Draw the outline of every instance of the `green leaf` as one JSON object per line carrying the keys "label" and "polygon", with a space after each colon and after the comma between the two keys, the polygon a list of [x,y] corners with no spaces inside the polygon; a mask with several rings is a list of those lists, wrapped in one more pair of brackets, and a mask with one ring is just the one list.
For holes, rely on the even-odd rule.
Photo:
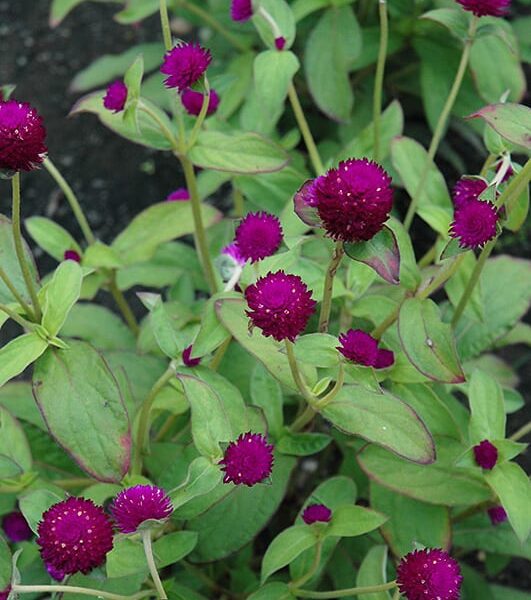
{"label": "green leaf", "polygon": [[531,151],[531,137],[530,133],[531,127],[531,108],[519,104],[509,103],[491,104],[470,115],[469,118],[482,118],[496,131],[505,139],[526,149]]}
{"label": "green leaf", "polygon": [[65,250],[75,250],[80,256],[82,253],[81,248],[71,235],[63,228],[51,220],[43,217],[36,216],[27,218],[24,222],[26,229],[33,240],[46,252],[58,261],[63,261]]}
{"label": "green leaf", "polygon": [[449,325],[442,322],[437,305],[429,299],[410,298],[403,303],[399,313],[398,330],[402,347],[413,366],[426,376],[435,381],[451,383],[460,383],[464,381],[465,377],[457,355],[453,333]]}
{"label": "green leaf", "polygon": [[[467,252],[461,259],[458,269],[445,284],[444,288],[453,306],[457,307],[471,277],[477,263],[476,259],[473,252]],[[471,295],[465,309],[467,313],[480,321],[484,320],[484,303],[482,291],[480,283],[477,283]],[[454,238],[447,246],[443,252],[444,258],[448,258],[451,253],[447,251],[452,247],[452,242],[458,242]],[[455,255],[466,249],[460,249],[460,252],[456,252]]]}
{"label": "green leaf", "polygon": [[451,540],[451,533],[449,512],[446,507],[427,504],[396,493],[376,484],[371,481],[370,490],[371,507],[389,516],[389,520],[382,525],[382,533],[396,556],[403,556],[413,550],[415,543],[430,547],[449,549]]}
{"label": "green leaf", "polygon": [[[284,385],[293,390],[298,390],[291,374],[287,357],[283,352],[283,346],[271,339],[263,336],[259,330],[255,329],[250,337],[248,330],[249,320],[244,312],[245,305],[243,301],[235,299],[228,299],[216,301],[216,309],[218,316],[224,325],[238,342],[250,353],[259,360],[274,377]],[[302,365],[301,371],[309,385],[314,385],[316,378],[315,369],[306,365]]]}
{"label": "green leaf", "polygon": [[284,530],[278,535],[274,539],[268,547],[262,561],[261,578],[262,585],[267,580],[269,576],[278,570],[288,565],[298,556],[304,551],[313,546],[317,543],[317,538],[313,529],[305,525],[294,525]]}
{"label": "green leaf", "polygon": [[[446,239],[448,233],[448,229],[453,216],[453,208],[444,178],[433,162],[429,168],[425,183],[418,201],[418,214],[423,219],[438,233]],[[427,152],[420,144],[411,138],[403,137],[397,137],[391,143],[391,155],[393,166],[397,170],[411,199],[416,194],[422,172],[427,159]]]}
{"label": "green leaf", "polygon": [[316,454],[328,446],[332,440],[331,436],[321,433],[293,433],[287,432],[281,436],[276,445],[276,449],[281,453],[296,456],[307,456]]}
{"label": "green leaf", "polygon": [[299,337],[294,347],[295,354],[298,361],[318,367],[334,367],[339,365],[339,354],[337,350],[338,339],[332,335],[320,333],[303,335]]}
{"label": "green leaf", "polygon": [[431,435],[415,412],[398,398],[385,391],[379,393],[360,386],[345,386],[337,396],[325,408],[320,411],[323,417],[330,421],[340,430],[352,435],[356,435],[382,446],[411,461],[426,464],[432,463],[435,458],[433,441]]}
{"label": "green leaf", "polygon": [[471,413],[469,428],[470,443],[474,445],[486,439],[503,439],[505,435],[505,429],[506,419],[503,394],[500,384],[486,373],[479,370],[473,370],[468,389],[468,395]]}
{"label": "green leaf", "polygon": [[142,544],[137,540],[126,537],[123,537],[115,542],[112,550],[107,554],[106,561],[106,570],[108,578],[116,578],[130,576],[138,572],[147,573],[148,569]]}
{"label": "green leaf", "polygon": [[290,600],[296,598],[291,593],[287,584],[280,582],[271,582],[262,587],[248,597],[248,600],[270,600],[274,598],[276,600]]}
{"label": "green leaf", "polygon": [[194,165],[202,168],[241,174],[254,174],[275,172],[280,170],[290,161],[287,153],[278,145],[274,142],[254,133],[244,132],[223,133],[218,131],[204,131],[199,134],[196,143],[190,151],[189,156]]}
{"label": "green leaf", "polygon": [[97,241],[87,248],[83,257],[83,265],[88,267],[116,269],[121,268],[123,265],[121,258],[113,248],[101,242]]}
{"label": "green leaf", "polygon": [[531,531],[531,515],[529,511],[529,499],[531,496],[531,484],[526,474],[520,466],[515,463],[509,462],[496,465],[493,470],[485,474],[485,479],[489,485],[498,496],[501,503],[507,513],[509,522],[513,528],[520,541],[523,542],[527,539]]}
{"label": "green leaf", "polygon": [[333,511],[333,515],[325,534],[327,536],[349,537],[362,535],[379,527],[388,520],[388,517],[375,511],[356,505],[344,505]]}
{"label": "green leaf", "polygon": [[[382,584],[386,583],[387,547],[383,545],[375,545],[367,553],[360,566],[357,576],[356,585],[362,587]],[[361,594],[356,597],[360,600],[390,600],[389,592],[383,591],[369,594]]]}
{"label": "green leaf", "polygon": [[0,405],[4,406],[15,418],[28,422],[46,432],[46,427],[41,414],[36,404],[32,393],[31,384],[28,382],[17,381],[6,384],[0,388]]}
{"label": "green leaf", "polygon": [[138,100],[140,96],[140,91],[144,70],[144,64],[143,55],[139,54],[131,65],[127,70],[124,76],[124,82],[128,90],[127,99],[128,102]]}
{"label": "green leaf", "polygon": [[222,479],[222,473],[218,465],[213,463],[205,457],[200,456],[196,458],[190,463],[185,481],[169,493],[177,516],[179,516],[178,509],[191,500],[199,496],[206,494],[214,489]]}
{"label": "green leaf", "polygon": [[[264,8],[277,25],[280,35],[286,39],[286,48],[290,48],[294,41],[295,37],[295,19],[291,8],[285,0],[260,0],[260,7]],[[270,48],[275,48],[274,42],[276,35],[272,32],[271,23],[257,10],[252,18],[254,24],[265,45]]]}
{"label": "green leaf", "polygon": [[340,121],[348,121],[351,113],[354,100],[351,84],[349,78],[349,70],[350,66],[361,52],[362,44],[362,33],[351,6],[345,6],[340,8],[329,8],[322,16],[317,24],[308,37],[305,52],[305,59],[304,64],[306,76],[311,94],[320,110],[333,119]]}
{"label": "green leaf", "polygon": [[83,277],[82,270],[79,264],[72,260],[68,260],[61,263],[57,268],[52,279],[45,289],[45,296],[43,306],[43,316],[42,323],[51,338],[57,334],[66,320],[71,309],[79,298],[81,290],[81,285]]}
{"label": "green leaf", "polygon": [[[161,244],[194,232],[194,221],[190,202],[162,202],[150,206],[135,217],[129,224],[115,239],[111,247],[119,253],[123,261],[127,265],[147,260],[153,256],[157,248]],[[208,227],[219,220],[221,216],[218,210],[204,203],[201,208],[204,226]]]}
{"label": "green leaf", "polygon": [[187,344],[187,336],[183,331],[178,328],[178,321],[175,317],[174,312],[166,303],[162,303],[160,296],[151,312],[150,323],[155,338],[159,347],[165,355],[172,359],[180,358],[181,354]]}
{"label": "green leaf", "polygon": [[464,469],[453,469],[438,460],[433,465],[421,466],[400,459],[381,448],[371,445],[362,450],[358,455],[358,460],[362,468],[369,477],[377,483],[414,499],[433,504],[450,506],[476,504],[491,499],[491,493],[480,477],[470,470]]}
{"label": "green leaf", "polygon": [[11,584],[12,564],[12,559],[10,550],[3,536],[0,536],[0,587],[3,591]]}
{"label": "green leaf", "polygon": [[53,505],[63,500],[63,498],[50,490],[44,488],[31,491],[22,495],[19,500],[20,509],[33,532],[37,533],[38,525],[42,518],[43,513],[49,509]]}
{"label": "green leaf", "polygon": [[440,24],[444,27],[455,37],[464,43],[467,37],[468,25],[469,20],[466,13],[460,8],[442,8],[440,9],[431,10],[423,14],[420,18],[430,20]]}
{"label": "green leaf", "polygon": [[[32,466],[32,457],[30,447],[24,431],[16,419],[4,408],[0,406],[0,457],[7,458],[18,466],[21,474],[30,470]],[[0,479],[4,477],[0,474]]]}
{"label": "green leaf", "polygon": [[266,369],[261,363],[257,362],[252,373],[250,383],[250,393],[252,403],[263,410],[268,426],[268,430],[273,437],[277,438],[281,435],[283,424],[283,394],[279,383]]}
{"label": "green leaf", "polygon": [[0,388],[8,381],[19,374],[42,355],[47,347],[47,342],[34,333],[28,333],[14,339],[9,342],[0,349]]}
{"label": "green leaf", "polygon": [[53,0],[50,10],[49,22],[51,27],[55,27],[59,25],[63,19],[67,16],[67,14],[77,6],[87,0]]}
{"label": "green leaf", "polygon": [[192,531],[180,531],[167,534],[157,540],[153,545],[153,549],[156,563],[158,568],[160,569],[176,563],[193,551],[197,543],[198,537],[197,533]]}
{"label": "green leaf", "polygon": [[160,0],[128,0],[124,9],[114,15],[114,20],[123,25],[127,25],[137,23],[157,12],[158,12],[160,4]]}
{"label": "green leaf", "polygon": [[121,481],[129,466],[131,446],[131,431],[127,414],[118,384],[107,364],[99,353],[85,342],[71,341],[67,350],[49,349],[35,365],[33,381],[34,394],[51,434],[61,446],[67,450],[82,469],[98,480],[113,483]]}
{"label": "green leaf", "polygon": [[204,306],[201,319],[201,325],[196,337],[193,342],[192,358],[201,357],[213,351],[221,345],[230,335],[223,325],[219,320],[215,310],[215,302],[226,294],[222,293],[216,294],[210,298]]}
{"label": "green leaf", "polygon": [[399,284],[400,262],[400,255],[396,238],[392,230],[385,226],[370,240],[354,243],[347,243],[344,245],[345,253],[352,259],[363,263],[367,265],[377,273],[387,282],[395,285]]}

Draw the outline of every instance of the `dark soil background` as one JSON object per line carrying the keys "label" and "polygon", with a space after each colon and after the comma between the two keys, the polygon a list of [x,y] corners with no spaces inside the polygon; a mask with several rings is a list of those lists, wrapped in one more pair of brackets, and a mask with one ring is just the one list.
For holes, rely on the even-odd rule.
{"label": "dark soil background", "polygon": [[[108,242],[142,209],[166,197],[168,193],[184,182],[172,156],[132,144],[105,129],[93,115],[67,116],[77,97],[69,92],[69,84],[76,73],[103,54],[120,52],[137,43],[157,40],[160,36],[158,17],[153,17],[134,27],[123,27],[112,20],[117,5],[110,4],[86,3],[76,8],[58,28],[52,30],[48,24],[49,0],[0,0],[0,84],[17,84],[16,97],[34,105],[43,116],[48,130],[48,141],[50,156],[77,193],[98,238]],[[81,241],[81,233],[60,193],[45,169],[23,175],[23,216],[43,215],[55,219]],[[508,432],[512,433],[531,418],[531,350],[522,346],[515,346],[501,351],[501,356],[518,371],[521,381],[519,389],[526,399],[526,407],[508,418]],[[531,590],[531,573],[521,560],[514,560],[497,579],[499,583]],[[0,181],[0,212],[10,214],[10,189],[8,183]],[[530,246],[524,235],[517,243],[503,249],[516,255],[524,255]],[[55,264],[37,249],[37,259],[41,272],[47,272]],[[529,467],[529,457],[524,455],[520,462]]]}

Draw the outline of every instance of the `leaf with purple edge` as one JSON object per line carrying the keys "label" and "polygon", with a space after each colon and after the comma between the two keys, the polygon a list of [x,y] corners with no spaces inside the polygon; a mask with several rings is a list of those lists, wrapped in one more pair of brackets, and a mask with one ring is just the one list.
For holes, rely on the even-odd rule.
{"label": "leaf with purple edge", "polygon": [[308,180],[298,189],[293,198],[294,207],[294,211],[301,220],[306,224],[312,227],[321,227],[321,221],[316,206],[311,204],[309,191],[315,181],[311,179]]}
{"label": "leaf with purple edge", "polygon": [[420,372],[432,380],[448,383],[461,383],[465,381],[465,377],[457,355],[454,337],[450,326],[441,320],[438,307],[434,302],[428,299],[410,298],[404,302],[400,310],[398,322],[398,331],[402,347],[412,365]]}
{"label": "leaf with purple edge", "polygon": [[345,253],[354,260],[364,263],[370,267],[386,281],[394,285],[399,284],[400,262],[400,254],[396,238],[392,230],[385,225],[380,232],[375,235],[372,239],[367,241],[354,243],[347,243],[344,245]]}
{"label": "leaf with purple edge", "polygon": [[468,119],[477,118],[482,118],[498,132],[503,138],[528,150],[531,150],[531,109],[523,105],[512,103],[502,103],[498,104],[491,104],[484,107],[467,117]]}

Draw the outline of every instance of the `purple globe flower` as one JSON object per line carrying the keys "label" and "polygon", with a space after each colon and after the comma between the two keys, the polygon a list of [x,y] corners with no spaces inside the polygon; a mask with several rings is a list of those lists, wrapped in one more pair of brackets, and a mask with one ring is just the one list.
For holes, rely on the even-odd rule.
{"label": "purple globe flower", "polygon": [[477,16],[489,16],[500,17],[506,15],[510,6],[511,0],[457,0],[465,10],[471,12]]}
{"label": "purple globe flower", "polygon": [[250,487],[267,479],[271,473],[274,459],[273,456],[273,446],[267,443],[266,439],[263,435],[256,433],[248,432],[240,435],[236,441],[230,443],[225,452],[224,457],[220,462],[222,469],[225,473],[223,481],[227,483],[231,482],[237,485],[243,484]]}
{"label": "purple globe flower", "polygon": [[38,526],[38,536],[37,543],[40,547],[41,556],[44,563],[66,574],[72,574],[78,572],[86,573],[99,566],[105,561],[106,554],[113,548],[113,525],[101,506],[97,506],[89,499],[71,497],[54,505],[44,513],[41,521]]}
{"label": "purple globe flower", "polygon": [[190,195],[187,189],[180,187],[182,188],[178,188],[172,192],[167,196],[166,201],[186,201],[190,200]]}
{"label": "purple globe flower", "polygon": [[174,510],[170,499],[164,490],[159,487],[148,485],[138,485],[133,487],[125,489],[116,496],[110,509],[115,522],[120,532],[125,533],[132,533],[136,532],[140,525],[146,521],[151,520],[163,521],[168,519]]}
{"label": "purple globe flower", "polygon": [[190,345],[184,349],[182,353],[182,359],[185,366],[189,367],[193,367],[198,366],[201,362],[201,358],[191,358],[192,350],[192,345]]}
{"label": "purple globe flower", "polygon": [[394,362],[394,352],[378,348],[378,341],[369,334],[359,329],[351,329],[346,333],[340,335],[338,339],[341,345],[337,347],[340,353],[352,362],[366,366],[378,368],[385,368],[391,366]]}
{"label": "purple globe flower", "polygon": [[242,256],[254,263],[262,259],[272,255],[278,250],[283,238],[282,228],[280,222],[276,216],[265,212],[248,213],[245,218],[241,221],[235,232],[235,241],[239,249]]}
{"label": "purple globe flower", "polygon": [[221,254],[222,254],[231,258],[235,266],[242,267],[246,264],[246,258],[242,254],[238,245],[234,242],[222,248]]}
{"label": "purple globe flower", "polygon": [[498,525],[506,521],[508,517],[505,509],[501,506],[496,506],[488,509],[487,512],[491,522],[494,526]]}
{"label": "purple globe flower", "polygon": [[71,260],[75,262],[80,263],[81,262],[81,258],[79,254],[76,250],[72,249],[71,249],[64,251],[64,257],[63,255],[64,260]]}
{"label": "purple globe flower", "polygon": [[258,279],[256,283],[247,287],[245,294],[249,309],[246,313],[254,325],[262,330],[264,336],[270,336],[279,341],[286,339],[293,341],[304,330],[310,317],[314,313],[316,302],[311,298],[311,293],[300,277],[279,271],[274,273],[269,273],[264,277]]}
{"label": "purple globe flower", "polygon": [[318,522],[329,522],[332,517],[332,511],[328,507],[323,504],[312,504],[307,506],[302,515],[302,518],[305,523],[309,525]]}
{"label": "purple globe flower", "polygon": [[12,542],[19,542],[28,540],[33,537],[33,533],[23,515],[20,511],[13,511],[4,516],[2,522],[2,527],[7,538]]}
{"label": "purple globe flower", "polygon": [[280,37],[275,38],[274,42],[276,50],[282,51],[285,47],[286,43],[286,39],[284,37],[280,36]]}
{"label": "purple globe flower", "polygon": [[253,16],[252,0],[231,0],[231,17],[233,21],[239,22],[243,22],[248,20]]}
{"label": "purple globe flower", "polygon": [[458,600],[460,596],[460,588],[463,580],[458,562],[441,549],[425,549],[412,552],[403,557],[397,568],[397,584],[401,594],[409,600]]}
{"label": "purple globe flower", "polygon": [[177,45],[171,50],[166,53],[163,64],[160,70],[163,74],[167,75],[165,82],[166,87],[171,88],[176,88],[180,91],[187,89],[197,82],[205,73],[212,59],[210,51],[195,43],[182,43]]}
{"label": "purple globe flower", "polygon": [[[188,114],[195,116],[199,115],[202,107],[204,96],[201,92],[198,92],[191,89],[187,89],[182,93],[181,98],[183,105]],[[220,100],[216,91],[211,88],[207,112],[207,116],[215,113],[219,105]]]}
{"label": "purple globe flower", "polygon": [[456,209],[454,216],[454,220],[450,226],[450,236],[458,240],[461,247],[473,249],[481,247],[496,236],[497,230],[497,224],[499,216],[496,208],[491,202],[471,199],[461,207]]}
{"label": "purple globe flower", "polygon": [[461,208],[471,200],[477,200],[482,192],[483,193],[487,187],[487,182],[483,179],[463,177],[458,180],[453,189],[452,195],[454,206],[457,209]]}
{"label": "purple globe flower", "polygon": [[65,578],[66,574],[63,570],[57,569],[52,565],[49,564],[45,564],[45,567],[49,575],[55,580],[61,582]]}
{"label": "purple globe flower", "polygon": [[47,153],[47,148],[45,144],[46,131],[41,117],[36,110],[27,103],[21,103],[15,100],[0,101],[0,170],[13,171],[28,171],[32,170],[42,163]]}
{"label": "purple globe flower", "polygon": [[110,84],[107,88],[105,97],[103,99],[103,103],[105,108],[114,112],[114,113],[118,113],[124,110],[128,95],[128,90],[124,82],[120,80],[117,80]]}
{"label": "purple globe flower", "polygon": [[484,440],[472,448],[477,465],[486,470],[492,470],[497,463],[498,455],[498,450],[489,440]]}
{"label": "purple globe flower", "polygon": [[381,230],[391,210],[393,201],[393,192],[391,188],[391,178],[380,165],[367,159],[350,159],[340,163],[337,169],[332,169],[316,180],[315,193],[317,200],[317,212],[328,235],[334,239],[349,242],[365,241],[370,239]]}

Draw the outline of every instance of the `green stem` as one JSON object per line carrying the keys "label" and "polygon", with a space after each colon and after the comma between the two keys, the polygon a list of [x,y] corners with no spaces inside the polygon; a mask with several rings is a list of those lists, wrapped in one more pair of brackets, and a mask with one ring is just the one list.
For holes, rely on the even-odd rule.
{"label": "green stem", "polygon": [[292,81],[288,88],[288,95],[296,120],[302,135],[312,163],[312,165],[316,175],[321,175],[324,171],[324,166],[321,159],[307,120],[299,100],[296,89]]}
{"label": "green stem", "polygon": [[302,576],[298,579],[294,581],[289,584],[290,589],[296,589],[303,585],[307,582],[314,576],[318,569],[321,560],[323,540],[319,540],[316,546],[314,559],[307,573]]}
{"label": "green stem", "polygon": [[144,548],[144,552],[151,576],[156,588],[160,600],[167,600],[167,596],[158,573],[153,554],[151,535],[151,529],[144,529],[141,534]]}
{"label": "green stem", "polygon": [[94,480],[87,478],[67,478],[65,479],[54,479],[52,482],[53,484],[63,488],[68,488],[87,487],[90,485],[94,484]]}
{"label": "green stem", "polygon": [[157,124],[160,130],[168,140],[172,146],[172,149],[176,152],[180,152],[180,148],[179,143],[171,131],[167,126],[151,108],[140,100],[138,104],[138,109],[143,111],[146,114],[151,117],[153,121]]}
{"label": "green stem", "polygon": [[185,0],[178,0],[178,5],[199,17],[207,24],[221,35],[234,46],[234,47],[243,52],[249,51],[247,45],[229,31],[216,19],[208,12],[202,8],[192,3]]}
{"label": "green stem", "polygon": [[211,361],[209,364],[210,369],[216,371],[219,367],[232,340],[232,336],[229,336],[217,349],[213,356]]}
{"label": "green stem", "polygon": [[168,14],[167,4],[166,0],[160,0],[159,8],[161,25],[163,36],[164,43],[166,51],[171,50],[172,46],[172,37],[169,19]]}
{"label": "green stem", "polygon": [[243,194],[240,189],[236,185],[234,181],[232,182],[233,192],[233,198],[234,216],[239,218],[243,217],[244,213],[244,198]]}
{"label": "green stem", "polygon": [[531,421],[530,421],[525,425],[523,426],[514,433],[508,439],[512,441],[517,441],[522,438],[524,437],[531,432]]}
{"label": "green stem", "polygon": [[73,586],[61,585],[23,585],[15,584],[11,587],[13,592],[22,594],[27,593],[56,593],[54,592],[65,593],[79,594],[103,598],[110,600],[139,600],[146,597],[154,595],[152,591],[144,591],[128,596],[113,593],[102,590]]}
{"label": "green stem", "polygon": [[431,142],[428,151],[427,157],[420,175],[419,182],[410,203],[404,222],[404,226],[407,232],[411,225],[417,209],[419,201],[424,189],[425,184],[440,143],[443,137],[447,123],[449,117],[460,89],[468,64],[471,50],[475,35],[478,21],[478,17],[473,16],[470,23],[466,40],[458,69],[453,84],[435,128]]}
{"label": "green stem", "polygon": [[374,593],[390,590],[396,587],[396,581],[392,581],[384,584],[370,586],[358,587],[332,591],[320,592],[309,590],[293,590],[292,593],[297,597],[303,598],[324,599],[333,599],[346,597],[354,595],[358,595]]}
{"label": "green stem", "polygon": [[136,437],[132,470],[133,474],[140,474],[142,470],[142,458],[144,453],[147,453],[149,446],[148,432],[149,428],[150,413],[156,397],[162,389],[175,375],[175,370],[171,364],[163,375],[156,381],[147,398],[142,405],[140,412]]}
{"label": "green stem", "polygon": [[14,285],[5,271],[4,271],[0,265],[0,278],[23,309],[26,315],[33,316],[33,312],[30,307],[25,301],[20,294]]}
{"label": "green stem", "polygon": [[116,272],[112,271],[108,285],[109,290],[115,302],[129,327],[136,337],[138,336],[140,329],[137,321],[125,297],[119,288],[116,281]]}
{"label": "green stem", "polygon": [[382,105],[382,95],[386,57],[388,44],[388,18],[386,0],[379,0],[380,36],[380,40],[379,51],[376,69],[373,101],[374,145],[373,152],[374,160],[378,163],[380,156],[380,125]]}
{"label": "green stem", "polygon": [[458,269],[465,256],[465,252],[454,257],[440,267],[435,277],[431,280],[429,284],[424,287],[419,288],[416,294],[418,298],[423,299],[427,298],[444,284]]}
{"label": "green stem", "polygon": [[187,152],[193,147],[196,142],[197,138],[199,134],[203,123],[207,115],[209,105],[210,101],[210,87],[207,79],[205,74],[204,81],[204,90],[202,104],[199,114],[195,122],[192,130],[190,136],[186,149]]}
{"label": "green stem", "polygon": [[71,187],[49,158],[46,158],[43,164],[49,173],[62,191],[70,206],[86,240],[89,245],[94,244],[95,240],[95,237],[85,216],[78,200],[74,192]]}
{"label": "green stem", "polygon": [[41,309],[30,270],[24,251],[21,232],[20,215],[20,174],[18,171],[12,178],[12,224],[15,249],[17,257],[25,283],[31,298],[32,303],[33,315],[36,322],[40,322],[42,317]]}
{"label": "green stem", "polygon": [[11,309],[5,305],[0,303],[0,310],[9,316],[13,320],[19,324],[22,327],[32,332],[35,328],[35,325],[22,317],[15,311]]}
{"label": "green stem", "polygon": [[305,408],[303,412],[298,416],[289,428],[292,433],[296,433],[304,429],[305,426],[312,421],[316,414],[316,411],[308,404]]}
{"label": "green stem", "polygon": [[316,402],[315,407],[320,410],[327,406],[337,395],[341,390],[343,386],[345,373],[344,366],[343,362],[340,362],[339,367],[338,375],[334,386],[330,392]]}
{"label": "green stem", "polygon": [[324,283],[323,298],[321,305],[321,310],[319,320],[318,331],[326,333],[328,330],[332,301],[334,278],[338,269],[343,256],[344,255],[343,242],[337,241],[336,245],[329,264]]}
{"label": "green stem", "polygon": [[215,274],[209,252],[207,240],[201,212],[201,201],[199,195],[196,178],[193,165],[187,156],[181,156],[180,158],[184,173],[187,186],[190,196],[194,222],[195,238],[197,249],[207,283],[211,294],[215,294],[217,290],[217,284]]}
{"label": "green stem", "polygon": [[316,399],[314,395],[305,383],[301,373],[300,372],[294,350],[294,344],[289,340],[285,338],[285,345],[290,369],[294,380],[302,396],[307,404],[304,410],[295,420],[290,427],[291,432],[296,432],[302,430],[314,417],[316,412],[312,407]]}

